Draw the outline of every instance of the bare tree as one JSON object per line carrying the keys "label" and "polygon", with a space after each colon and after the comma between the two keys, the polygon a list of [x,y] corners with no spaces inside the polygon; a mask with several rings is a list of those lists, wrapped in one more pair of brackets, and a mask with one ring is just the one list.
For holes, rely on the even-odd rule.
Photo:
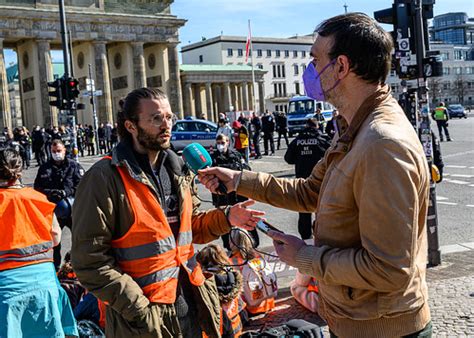
{"label": "bare tree", "polygon": [[436,105],[438,103],[439,99],[441,96],[441,90],[442,88],[440,78],[435,77],[433,78],[429,78],[428,82],[429,94],[431,101],[432,105]]}
{"label": "bare tree", "polygon": [[464,98],[467,93],[468,89],[468,82],[464,76],[462,75],[464,74],[458,74],[452,84],[452,91],[453,95],[457,97],[458,101],[458,103],[463,104],[464,104]]}

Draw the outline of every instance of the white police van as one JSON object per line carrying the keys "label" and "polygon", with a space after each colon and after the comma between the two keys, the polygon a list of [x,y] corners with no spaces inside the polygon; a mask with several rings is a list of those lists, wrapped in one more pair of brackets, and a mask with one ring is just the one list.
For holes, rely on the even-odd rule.
{"label": "white police van", "polygon": [[217,134],[218,127],[215,123],[205,120],[194,119],[189,117],[182,120],[177,120],[172,127],[172,135],[171,140],[172,148],[177,152],[181,152],[189,143],[197,142],[207,149],[215,145],[215,141]]}
{"label": "white police van", "polygon": [[[307,120],[314,117],[318,118],[323,125],[332,118],[332,111],[334,108],[330,103],[315,100],[307,96],[296,96],[289,99],[287,117],[288,132],[290,137],[296,134],[304,129]],[[321,111],[321,115],[315,117],[315,113],[319,108]]]}

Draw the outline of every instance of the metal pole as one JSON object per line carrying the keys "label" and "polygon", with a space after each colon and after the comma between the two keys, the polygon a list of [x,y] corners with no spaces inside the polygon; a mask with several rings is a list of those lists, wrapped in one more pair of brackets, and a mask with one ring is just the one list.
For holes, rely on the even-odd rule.
{"label": "metal pole", "polygon": [[73,58],[74,60],[72,41],[72,35],[70,30],[68,30],[68,46],[70,65],[70,76],[73,77],[74,77],[74,65]]}
{"label": "metal pole", "polygon": [[[423,69],[423,61],[425,54],[426,47],[429,49],[429,45],[425,46],[424,31],[424,26],[422,14],[422,0],[414,0],[414,8],[415,12],[414,21],[416,49],[416,56],[418,71],[418,77],[417,81],[418,87],[418,95],[420,102],[425,104],[425,109],[421,109],[421,120],[419,126],[419,134],[425,153],[430,171],[433,163],[433,148],[431,132],[431,127],[429,115],[429,100],[427,88],[427,81]],[[429,199],[429,206],[427,218],[428,252],[428,264],[435,267],[441,263],[441,254],[439,249],[438,228],[437,208],[436,201],[436,186],[431,176],[430,184]]]}
{"label": "metal pole", "polygon": [[248,20],[248,25],[250,40],[251,61],[252,71],[252,109],[255,114],[256,112],[256,105],[255,86],[255,81],[254,62],[254,56],[253,49],[252,38],[251,29],[250,20]]}
{"label": "metal pole", "polygon": [[[68,40],[68,36],[66,32],[66,16],[65,11],[64,0],[58,0],[59,4],[60,20],[61,32],[63,55],[64,71],[64,75],[63,77],[64,81],[68,81],[70,75],[69,70],[70,62],[69,47]],[[68,115],[72,115],[73,144],[73,153],[75,161],[79,162],[77,143],[76,120],[76,109],[71,109]],[[70,98],[66,97],[69,103]],[[66,95],[68,94],[66,90]]]}
{"label": "metal pole", "polygon": [[96,110],[95,106],[94,95],[95,84],[92,82],[94,81],[92,77],[92,65],[90,64],[88,65],[89,73],[89,78],[91,82],[90,85],[90,96],[91,94],[90,102],[92,106],[93,120],[94,137],[94,141],[96,148],[97,152],[99,151],[98,136],[98,122]]}

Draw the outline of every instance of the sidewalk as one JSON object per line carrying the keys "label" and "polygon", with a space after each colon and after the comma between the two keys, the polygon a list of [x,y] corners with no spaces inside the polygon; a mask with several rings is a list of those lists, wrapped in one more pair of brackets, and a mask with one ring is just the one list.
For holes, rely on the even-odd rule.
{"label": "sidewalk", "polygon": [[[427,269],[427,278],[434,337],[474,337],[474,250],[448,254],[443,256],[441,266]],[[279,292],[276,309],[265,316],[253,317],[245,331],[259,331],[265,328],[278,326],[293,318],[299,318],[324,326],[323,331],[325,336],[329,337],[328,328],[318,315],[310,312],[297,303],[291,296],[289,289],[289,283],[294,275],[295,270],[278,261],[270,260],[270,264],[275,264],[274,269],[278,274]]]}

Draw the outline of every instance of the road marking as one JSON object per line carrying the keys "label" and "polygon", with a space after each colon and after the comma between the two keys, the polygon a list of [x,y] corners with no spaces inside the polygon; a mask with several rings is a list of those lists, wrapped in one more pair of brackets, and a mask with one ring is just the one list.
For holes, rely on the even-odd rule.
{"label": "road marking", "polygon": [[470,182],[463,181],[457,180],[445,179],[446,182],[457,184],[463,185],[470,184]]}
{"label": "road marking", "polygon": [[470,207],[474,208],[474,205],[467,205],[465,206]]}
{"label": "road marking", "polygon": [[458,174],[451,174],[450,177],[457,177],[466,178],[470,178],[474,177],[474,175]]}
{"label": "road marking", "polygon": [[473,187],[474,187],[474,184],[471,184],[468,186]]}
{"label": "road marking", "polygon": [[437,195],[436,197],[437,201],[447,200],[449,198]]}
{"label": "road marking", "polygon": [[459,156],[465,155],[469,154],[474,153],[474,150],[470,150],[472,151],[468,151],[456,153],[447,155],[443,155],[443,158],[449,158]]}
{"label": "road marking", "polygon": [[457,203],[452,202],[438,201],[437,204],[453,205],[457,205]]}
{"label": "road marking", "polygon": [[467,166],[453,165],[446,165],[446,167],[453,168],[459,168],[463,169],[468,167]]}
{"label": "road marking", "polygon": [[469,169],[474,169],[474,167],[469,167]]}

